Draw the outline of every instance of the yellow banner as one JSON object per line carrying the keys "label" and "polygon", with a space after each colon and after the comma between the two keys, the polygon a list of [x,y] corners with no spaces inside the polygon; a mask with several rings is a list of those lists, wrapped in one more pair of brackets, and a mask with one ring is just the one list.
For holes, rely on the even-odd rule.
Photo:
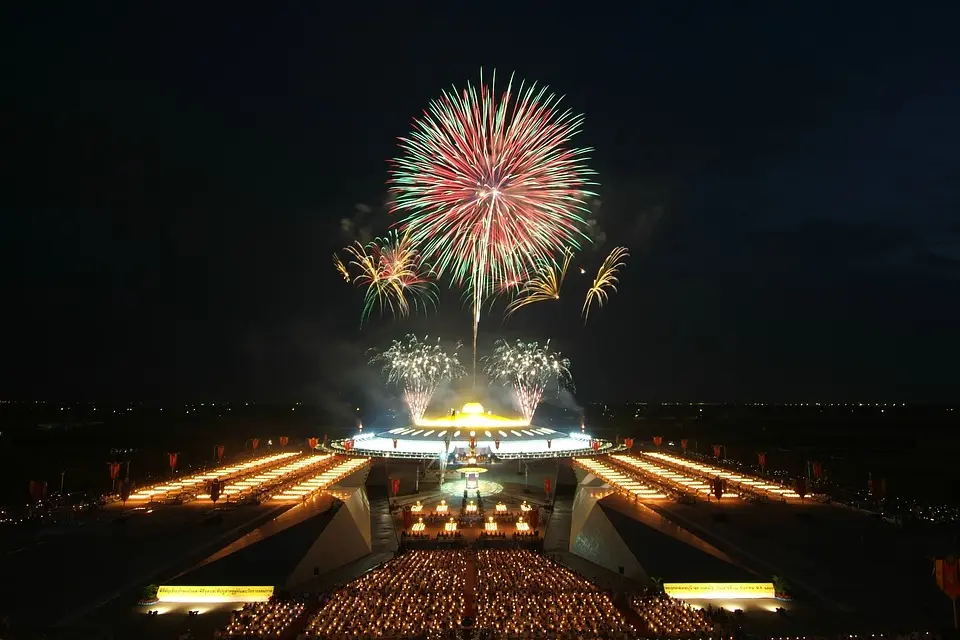
{"label": "yellow banner", "polygon": [[250,602],[265,602],[274,594],[274,587],[270,586],[159,586],[157,597],[160,602],[173,603],[217,603]]}
{"label": "yellow banner", "polygon": [[680,599],[742,599],[775,598],[775,593],[773,583],[664,583],[663,587],[666,594],[672,597]]}

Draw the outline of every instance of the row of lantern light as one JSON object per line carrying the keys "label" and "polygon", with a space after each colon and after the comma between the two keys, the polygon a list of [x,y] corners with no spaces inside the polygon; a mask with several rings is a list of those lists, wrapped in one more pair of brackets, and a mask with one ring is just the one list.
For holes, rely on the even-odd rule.
{"label": "row of lantern light", "polygon": [[[234,482],[227,483],[221,490],[220,496],[224,498],[235,497],[245,493],[256,492],[266,485],[285,482],[327,463],[334,457],[331,453],[323,455],[313,455],[301,457],[279,467],[273,468],[251,476],[246,476]],[[201,494],[196,497],[202,499],[210,499],[210,494]]]}
{"label": "row of lantern light", "polygon": [[591,458],[576,458],[575,462],[588,471],[619,490],[637,498],[654,500],[667,498],[663,493],[640,482],[635,478],[602,461]]}
{"label": "row of lantern light", "polygon": [[738,474],[716,466],[701,463],[675,456],[658,452],[644,452],[644,456],[678,466],[709,477],[719,477],[729,482],[738,483],[756,490],[789,498],[800,499],[799,495],[793,490],[755,477]]}
{"label": "row of lantern light", "polygon": [[370,458],[349,458],[332,467],[321,472],[274,496],[273,499],[285,501],[300,500],[328,487],[334,483],[347,476],[369,463]]}
{"label": "row of lantern light", "polygon": [[[712,495],[712,487],[709,483],[701,479],[688,476],[668,468],[643,459],[639,459],[628,455],[614,455],[610,457],[623,465],[641,473],[654,476],[654,480],[672,485],[677,488],[706,496]],[[732,494],[727,494],[726,498],[733,498]]]}
{"label": "row of lantern light", "polygon": [[218,478],[222,481],[243,474],[252,473],[278,464],[287,459],[301,455],[297,452],[287,452],[267,455],[239,463],[217,467],[207,471],[183,477],[176,480],[149,486],[130,495],[128,501],[143,501],[152,499],[154,496],[165,495],[171,492],[181,493],[190,492],[205,487],[207,483]]}

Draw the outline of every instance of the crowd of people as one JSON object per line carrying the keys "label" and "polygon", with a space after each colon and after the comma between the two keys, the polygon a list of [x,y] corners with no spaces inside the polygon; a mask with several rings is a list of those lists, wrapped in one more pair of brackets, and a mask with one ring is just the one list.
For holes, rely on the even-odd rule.
{"label": "crowd of people", "polygon": [[460,624],[464,609],[464,578],[466,571],[466,556],[464,551],[456,550],[411,551],[364,575],[331,596],[300,637],[342,640],[371,637],[380,638],[415,637],[420,636],[437,637],[457,628]]}
{"label": "crowd of people", "polygon": [[590,582],[541,555],[525,550],[479,550],[476,557],[477,565],[476,603],[478,628],[493,630],[501,638],[548,638],[567,639],[590,638],[631,638],[634,631],[614,605],[610,598]]}
{"label": "crowd of people", "polygon": [[405,539],[416,540],[428,540],[431,538],[430,534],[421,532],[409,532],[405,531],[401,533],[401,538]]}
{"label": "crowd of people", "polygon": [[278,638],[295,622],[304,614],[306,607],[305,602],[290,600],[284,601],[272,600],[267,602],[245,604],[241,610],[232,613],[230,621],[226,628],[215,635],[219,638],[231,638],[235,640],[258,639],[273,639]]}
{"label": "crowd of people", "polygon": [[[438,640],[466,637],[490,640],[571,640],[583,638],[606,640],[641,638],[682,639],[740,635],[735,626],[727,626],[731,615],[721,609],[698,609],[662,594],[638,596],[621,601],[623,613],[609,596],[585,578],[538,553],[520,549],[410,550],[319,600],[320,609],[297,636],[298,640],[323,640],[420,638]],[[231,615],[230,624],[215,637],[239,640],[290,638],[307,621],[307,603],[295,600],[272,600],[266,603],[250,603]],[[935,640],[937,636],[925,632],[905,635],[871,636],[871,640]],[[832,640],[826,637],[773,638],[769,640]],[[845,634],[843,640],[859,639]]]}
{"label": "crowd of people", "polygon": [[436,540],[462,540],[462,534],[458,532],[439,532],[436,536]]}
{"label": "crowd of people", "polygon": [[712,632],[714,626],[703,611],[694,608],[680,600],[673,599],[663,595],[659,596],[634,598],[629,605],[647,625],[647,634],[652,637],[667,638],[684,638]]}

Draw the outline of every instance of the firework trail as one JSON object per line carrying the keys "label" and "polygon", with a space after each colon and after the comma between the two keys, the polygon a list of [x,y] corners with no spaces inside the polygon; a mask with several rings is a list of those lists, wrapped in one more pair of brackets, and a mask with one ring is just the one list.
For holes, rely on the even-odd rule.
{"label": "firework trail", "polygon": [[478,323],[483,302],[502,289],[503,283],[526,282],[541,264],[553,262],[564,247],[579,247],[586,237],[587,197],[594,195],[585,190],[593,173],[586,165],[588,149],[568,148],[569,141],[580,131],[584,118],[560,107],[561,99],[544,88],[521,83],[515,92],[512,76],[501,96],[496,95],[496,74],[490,84],[469,85],[461,91],[452,89],[430,104],[422,116],[414,121],[411,135],[400,140],[401,156],[393,161],[390,180],[394,212],[402,212],[402,225],[441,277],[448,272],[454,285],[467,287],[472,298],[474,375],[476,371]]}
{"label": "firework trail", "polygon": [[588,289],[582,311],[585,325],[588,318],[591,307],[594,301],[600,309],[609,298],[609,291],[617,292],[619,270],[626,265],[626,258],[630,256],[626,247],[615,247],[605,259],[598,270],[597,275],[593,281],[592,286]]}
{"label": "firework trail", "polygon": [[349,283],[351,279],[350,274],[346,266],[338,255],[335,253],[333,256],[333,263],[339,275],[343,278],[345,282]]}
{"label": "firework trail", "polygon": [[524,419],[529,422],[533,417],[547,387],[551,382],[556,381],[558,388],[572,386],[572,377],[570,373],[570,361],[559,353],[550,350],[549,341],[542,347],[536,342],[524,342],[519,340],[512,344],[499,339],[495,344],[493,355],[485,359],[485,373],[491,381],[496,381],[512,386],[517,396]]}
{"label": "firework trail", "polygon": [[539,268],[534,278],[525,283],[516,298],[506,307],[506,316],[508,317],[524,306],[535,303],[552,300],[558,300],[560,296],[560,290],[566,277],[567,271],[573,256],[572,251],[567,251],[563,261],[559,266],[554,263],[546,263]]}
{"label": "firework trail", "polygon": [[394,341],[389,349],[374,356],[371,360],[371,364],[382,363],[384,373],[389,383],[397,384],[402,387],[404,398],[415,424],[422,418],[434,393],[442,382],[463,376],[463,369],[457,357],[456,350],[451,354],[446,353],[439,343],[429,345],[425,339],[421,342],[415,335],[407,335],[404,341]]}
{"label": "firework trail", "polygon": [[353,279],[354,284],[366,288],[361,322],[368,317],[376,306],[383,311],[389,309],[393,316],[408,316],[412,307],[425,309],[430,303],[436,303],[436,294],[429,267],[421,259],[408,234],[399,234],[395,231],[382,238],[378,238],[365,245],[357,241],[344,249],[351,257],[349,264],[359,272]]}

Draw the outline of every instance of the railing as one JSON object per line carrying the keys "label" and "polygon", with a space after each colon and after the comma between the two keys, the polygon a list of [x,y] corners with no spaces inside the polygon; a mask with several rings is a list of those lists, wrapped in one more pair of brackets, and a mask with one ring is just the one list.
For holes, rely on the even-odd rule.
{"label": "railing", "polygon": [[[579,449],[540,452],[496,453],[491,454],[498,460],[517,460],[591,457],[621,452],[626,450],[625,445],[617,444],[607,441],[598,441],[602,444],[595,450],[591,447]],[[391,458],[417,460],[432,460],[444,455],[428,452],[408,452],[373,450],[355,446],[348,450],[343,445],[344,440],[337,440],[325,445],[317,446],[320,450],[341,455],[383,458]]]}

